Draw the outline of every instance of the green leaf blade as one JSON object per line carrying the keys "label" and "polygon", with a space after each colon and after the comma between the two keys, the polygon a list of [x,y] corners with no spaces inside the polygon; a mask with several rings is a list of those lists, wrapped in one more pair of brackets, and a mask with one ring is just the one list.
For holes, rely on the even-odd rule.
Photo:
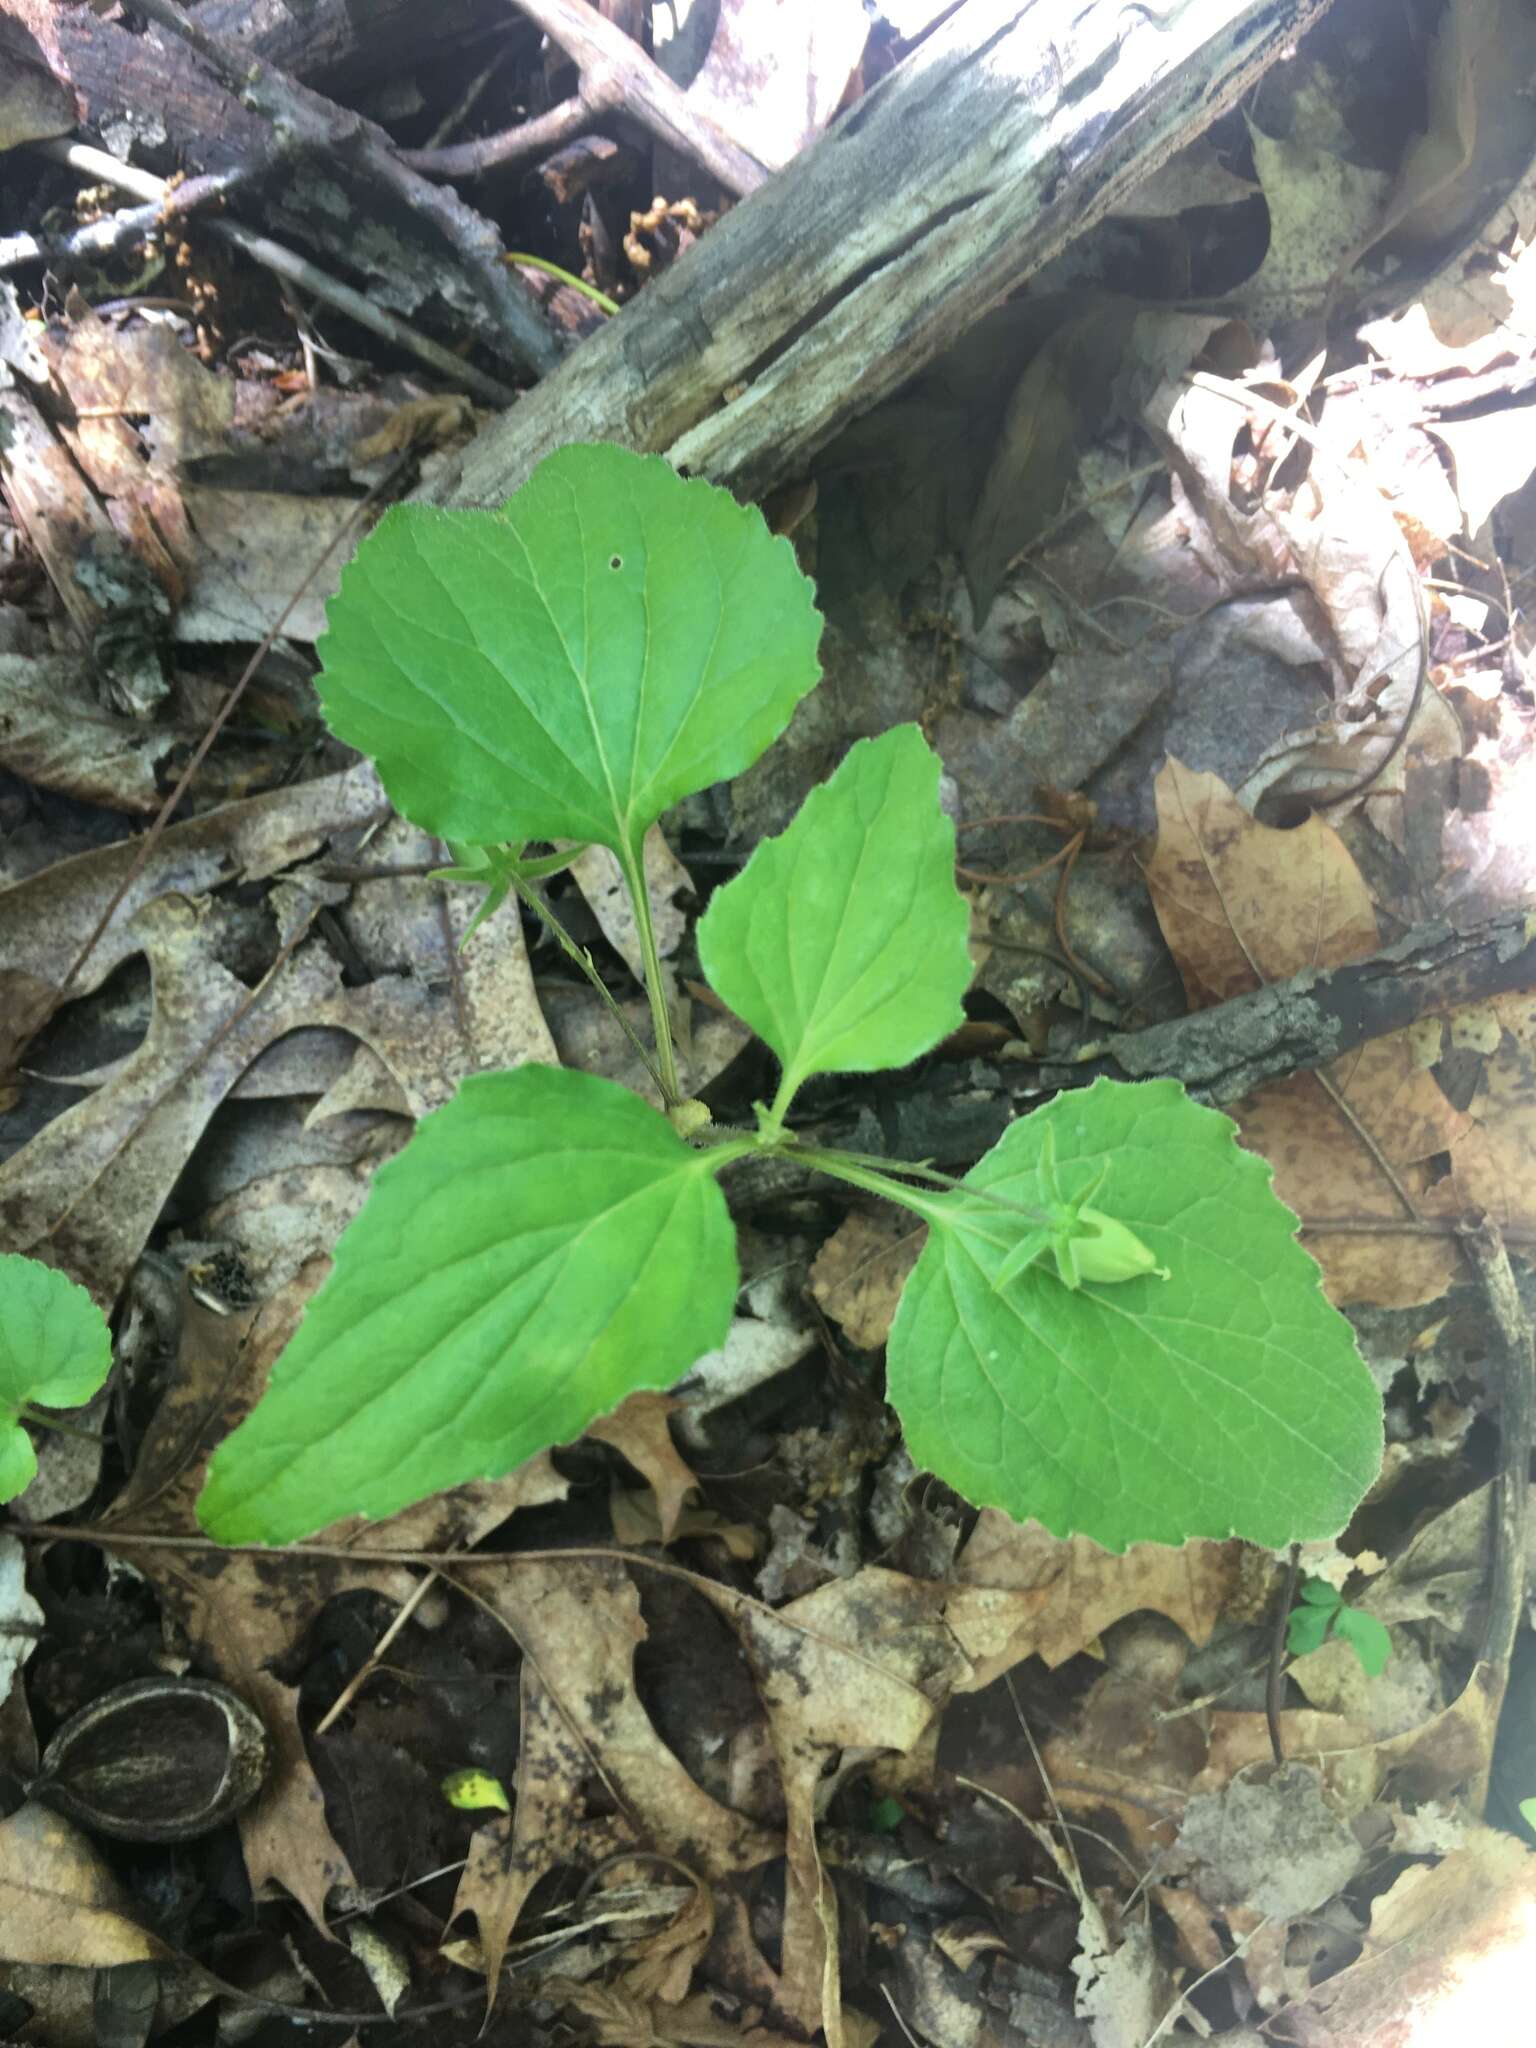
{"label": "green leaf blade", "polygon": [[532,1066],[469,1078],[451,1103],[422,1122],[407,1149],[379,1171],[369,1202],[338,1244],[334,1269],[273,1372],[267,1395],[215,1454],[197,1512],[221,1542],[291,1542],[348,1513],[383,1517],[439,1489],[510,1471],[540,1450],[569,1440],[635,1390],[668,1386],[725,1336],[737,1286],[733,1231],[724,1200],[706,1165],[649,1106],[606,1079]]}
{"label": "green leaf blade", "polygon": [[761,843],[740,875],[715,894],[698,927],[699,954],[712,987],[776,1053],[784,1067],[784,1099],[810,1075],[825,1072],[867,1072],[904,1065],[929,1049],[963,1021],[962,998],[973,974],[967,944],[969,914],[954,882],[954,827],[938,804],[939,763],[914,725],[855,744],[833,776],[810,794],[786,832]]}
{"label": "green leaf blade", "polygon": [[1272,1193],[1268,1164],[1236,1147],[1231,1120],[1191,1102],[1175,1081],[1125,1084],[1102,1080],[1016,1123],[965,1181],[1031,1207],[1050,1197],[1038,1170],[1044,1128],[1054,1129],[1058,1179],[1069,1200],[1106,1158],[1111,1168],[1096,1205],[1134,1230],[1171,1274],[1070,1291],[1039,1261],[999,1291],[992,1283],[1010,1240],[1033,1226],[994,1206],[975,1229],[976,1204],[959,1201],[950,1224],[934,1229],[904,1293],[888,1346],[888,1385],[914,1457],[975,1503],[1040,1521],[1057,1537],[1080,1533],[1116,1553],[1134,1542],[1241,1536],[1270,1548],[1338,1533],[1378,1471],[1382,1448],[1382,1404],[1347,1323],[1323,1297],[1317,1266],[1294,1239],[1295,1218]]}
{"label": "green leaf blade", "polygon": [[1288,1619],[1286,1645],[1288,1652],[1295,1657],[1307,1655],[1321,1647],[1327,1638],[1337,1610],[1327,1610],[1315,1606],[1295,1608]]}
{"label": "green leaf blade", "polygon": [[59,1271],[23,1254],[0,1254],[0,1408],[16,1409],[28,1402],[58,1408],[76,1406],[90,1399],[104,1384],[111,1366],[111,1341],[105,1319],[86,1290]]}
{"label": "green leaf blade", "polygon": [[14,1499],[28,1487],[38,1471],[34,1447],[16,1415],[30,1404],[51,1408],[75,1407],[89,1400],[105,1382],[112,1364],[111,1338],[105,1318],[88,1293],[65,1274],[22,1254],[0,1254],[0,1501]]}
{"label": "green leaf blade", "polygon": [[0,1419],[0,1502],[14,1500],[30,1486],[37,1473],[36,1455],[28,1434],[19,1424],[8,1419]]}
{"label": "green leaf blade", "polygon": [[1334,1632],[1352,1647],[1365,1674],[1370,1677],[1381,1676],[1392,1653],[1391,1635],[1385,1625],[1375,1616],[1363,1610],[1342,1606],[1334,1619]]}
{"label": "green leaf blade", "polygon": [[359,547],[329,608],[320,689],[326,719],[338,736],[374,757],[395,805],[415,823],[447,839],[474,843],[571,838],[636,852],[650,823],[680,797],[740,773],[782,732],[797,703],[818,680],[819,614],[787,540],[771,537],[759,513],[703,481],[683,481],[665,461],[602,444],[561,448],[497,512],[394,507]]}

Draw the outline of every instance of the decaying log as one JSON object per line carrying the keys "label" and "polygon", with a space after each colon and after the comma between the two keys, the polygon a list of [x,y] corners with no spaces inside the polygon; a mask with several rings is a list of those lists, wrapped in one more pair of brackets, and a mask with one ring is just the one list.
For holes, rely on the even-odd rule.
{"label": "decaying log", "polygon": [[[521,285],[502,265],[499,236],[449,188],[433,186],[402,164],[374,124],[319,97],[299,74],[358,69],[370,19],[381,46],[395,48],[406,68],[445,48],[445,36],[455,24],[467,35],[515,18],[504,2],[487,10],[483,0],[446,0],[429,8],[396,0],[321,0],[302,10],[271,0],[227,0],[173,17],[182,33],[137,34],[82,7],[58,6],[51,0],[0,0],[0,32],[4,49],[49,72],[73,93],[80,123],[133,148],[134,159],[206,172],[238,165],[268,171],[261,226],[318,250],[346,276],[362,275],[369,291],[388,310],[409,319],[431,312],[458,337],[473,334],[505,362],[551,369],[559,347]],[[292,72],[268,62],[267,44],[287,54]],[[339,18],[349,11],[356,19],[349,34]]]}
{"label": "decaying log", "polygon": [[[73,93],[81,126],[135,138],[136,160],[153,162],[161,149],[174,159],[164,167],[215,171],[248,162],[262,147],[266,129],[183,45],[168,38],[134,33],[118,19],[103,19],[89,5],[60,5],[57,0],[0,0],[0,20],[8,45],[42,63]],[[304,81],[346,98],[382,81],[408,77],[422,62],[456,46],[504,39],[517,25],[504,0],[418,0],[205,0],[196,15],[205,29],[239,39],[254,55]]]}
{"label": "decaying log", "polygon": [[655,451],[752,499],[797,473],[842,424],[891,393],[1232,104],[1323,10],[1328,0],[1090,0],[965,0],[954,16],[833,124],[819,142],[733,211],[598,335],[484,433],[422,493],[436,502],[499,503],[551,450],[572,440],[608,439]]}

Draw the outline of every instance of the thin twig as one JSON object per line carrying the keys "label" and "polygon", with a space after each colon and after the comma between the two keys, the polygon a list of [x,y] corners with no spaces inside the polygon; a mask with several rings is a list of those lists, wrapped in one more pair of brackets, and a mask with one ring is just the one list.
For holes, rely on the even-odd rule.
{"label": "thin twig", "polygon": [[[477,70],[457,102],[445,113],[428,138],[424,148],[429,151],[446,145],[453,134],[462,127],[487,89],[495,80],[515,50],[517,39],[510,36],[487,65]],[[409,160],[405,152],[401,152],[402,160]]]}
{"label": "thin twig", "polygon": [[326,1733],[349,1707],[358,1693],[377,1670],[383,1657],[418,1609],[430,1589],[440,1582],[440,1574],[434,1570],[426,1573],[417,1583],[377,1642],[367,1658],[316,1725],[313,1734],[317,1737]]}
{"label": "thin twig", "polygon": [[137,178],[161,187],[161,195],[148,204],[118,212],[55,237],[38,238],[24,232],[0,239],[0,272],[34,262],[55,262],[107,256],[158,231],[167,220],[186,218],[204,206],[224,200],[255,178],[255,167],[241,166],[188,179],[174,187],[139,171]]}
{"label": "thin twig", "polygon": [[544,113],[489,136],[457,144],[399,150],[400,160],[425,176],[447,179],[474,178],[490,170],[555,150],[584,131],[621,103],[619,93],[600,91],[596,83],[590,90],[584,78],[582,90]]}

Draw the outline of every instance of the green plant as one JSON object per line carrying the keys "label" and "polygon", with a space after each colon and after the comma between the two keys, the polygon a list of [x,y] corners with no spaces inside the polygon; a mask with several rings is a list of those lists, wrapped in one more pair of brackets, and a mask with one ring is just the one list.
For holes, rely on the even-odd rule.
{"label": "green plant", "polygon": [[24,1423],[71,1434],[69,1427],[38,1409],[73,1407],[89,1400],[103,1384],[111,1367],[111,1340],[104,1317],[87,1293],[62,1273],[22,1254],[0,1254],[0,1501],[13,1499],[27,1488],[37,1472],[36,1457]]}
{"label": "green plant", "polygon": [[915,1455],[970,1498],[1120,1547],[1239,1533],[1268,1546],[1338,1531],[1378,1468],[1380,1397],[1259,1159],[1238,1149],[1232,1123],[1169,1082],[1093,1084],[1021,1119],[965,1178],[802,1145],[787,1121],[796,1091],[817,1073],[876,1071],[912,1062],[958,1025],[972,969],[937,761],[913,726],[864,741],[708,905],[697,934],[708,981],[778,1056],[782,1081],[752,1130],[720,1130],[680,1092],[641,861],[643,835],[671,803],[751,765],[817,680],[820,620],[790,547],[723,492],[611,447],[571,446],[552,456],[498,512],[394,509],[360,547],[331,606],[320,693],[332,729],[372,756],[400,812],[452,844],[459,873],[554,918],[537,885],[588,841],[611,847],[630,887],[654,1019],[654,1075],[666,1115],[598,1076],[534,1066],[470,1077],[383,1170],[259,1405],[214,1455],[199,1511],[209,1532],[228,1542],[294,1540],[344,1513],[377,1516],[570,1439],[636,1389],[666,1387],[725,1338],[737,1290],[734,1233],[718,1176],[747,1153],[796,1151],[809,1165],[906,1206],[930,1226],[888,1344],[889,1387]]}
{"label": "green plant", "polygon": [[1345,1605],[1340,1590],[1325,1579],[1309,1576],[1302,1581],[1297,1605],[1290,1614],[1287,1631],[1287,1648],[1294,1657],[1316,1651],[1331,1635],[1349,1644],[1367,1675],[1379,1676],[1391,1655],[1391,1640],[1388,1630],[1377,1617]]}

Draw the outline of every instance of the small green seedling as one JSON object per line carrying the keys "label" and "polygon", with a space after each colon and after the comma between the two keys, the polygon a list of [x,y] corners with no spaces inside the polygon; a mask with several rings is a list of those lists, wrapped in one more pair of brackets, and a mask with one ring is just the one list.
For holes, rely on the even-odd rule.
{"label": "small green seedling", "polygon": [[37,1472],[36,1456],[24,1423],[69,1433],[68,1427],[37,1409],[75,1407],[89,1400],[103,1385],[111,1366],[111,1338],[103,1315],[87,1293],[64,1274],[22,1254],[0,1254],[0,1501],[13,1499],[26,1490]]}
{"label": "small green seedling", "polygon": [[213,1455],[198,1513],[222,1542],[286,1543],[345,1515],[386,1516],[437,1490],[502,1473],[580,1433],[636,1390],[669,1387],[726,1338],[739,1292],[734,1227],[719,1176],[736,1159],[783,1153],[916,1213],[929,1229],[888,1340],[886,1382],[914,1457],[971,1500],[1107,1547],[1240,1535],[1267,1547],[1338,1533],[1379,1468],[1381,1398],[1259,1158],[1240,1149],[1232,1122],[1170,1081],[1093,1083],[1020,1118],[964,1178],[802,1143],[788,1119],[798,1091],[817,1075],[899,1069],[928,1052],[961,1024],[973,967],[937,757],[910,724],[862,741],[710,902],[696,930],[704,979],[777,1057],[781,1080],[751,1129],[719,1129],[681,1087],[642,856],[646,831],[679,799],[740,774],[765,751],[818,680],[819,615],[790,545],[727,493],[610,446],[567,446],[496,512],[394,508],[358,549],[330,606],[319,691],[332,731],[373,758],[396,809],[453,848],[454,877],[485,887],[484,915],[512,895],[540,916],[609,1003],[591,960],[555,918],[539,886],[593,842],[616,854],[635,916],[655,1046],[642,1046],[661,1110],[597,1075],[536,1065],[471,1076],[382,1170],[258,1406]]}
{"label": "small green seedling", "polygon": [[906,1818],[906,1811],[900,1802],[892,1796],[887,1795],[871,1801],[867,1816],[867,1824],[873,1832],[885,1834],[894,1833]]}
{"label": "small green seedling", "polygon": [[1520,1800],[1518,1808],[1521,1817],[1532,1833],[1536,1836],[1536,1797]]}
{"label": "small green seedling", "polygon": [[1316,1650],[1331,1636],[1350,1644],[1367,1676],[1378,1676],[1384,1669],[1391,1653],[1391,1635],[1377,1617],[1345,1605],[1338,1588],[1322,1578],[1307,1576],[1301,1584],[1298,1603],[1289,1617],[1286,1646],[1293,1656],[1302,1656]]}

